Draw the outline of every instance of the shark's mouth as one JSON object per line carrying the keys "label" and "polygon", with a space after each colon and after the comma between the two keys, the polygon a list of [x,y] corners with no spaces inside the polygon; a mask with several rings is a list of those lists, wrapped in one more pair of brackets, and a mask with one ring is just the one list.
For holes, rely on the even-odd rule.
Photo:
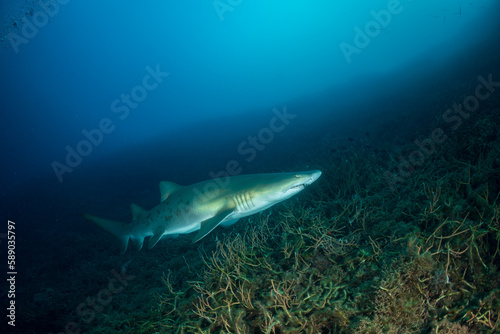
{"label": "shark's mouth", "polygon": [[301,184],[295,185],[289,188],[287,191],[295,189],[303,189],[308,185],[304,183]]}

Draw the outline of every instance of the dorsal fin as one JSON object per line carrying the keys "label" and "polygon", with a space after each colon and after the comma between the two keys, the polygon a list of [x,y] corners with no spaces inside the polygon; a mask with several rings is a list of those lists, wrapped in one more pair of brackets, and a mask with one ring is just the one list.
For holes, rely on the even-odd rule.
{"label": "dorsal fin", "polygon": [[138,205],[134,204],[131,204],[131,208],[133,219],[131,220],[136,220],[147,211],[143,209],[143,208]]}
{"label": "dorsal fin", "polygon": [[182,186],[179,185],[175,183],[167,181],[163,181],[159,183],[161,196],[160,202],[162,202],[167,199],[170,195],[172,193],[182,187]]}

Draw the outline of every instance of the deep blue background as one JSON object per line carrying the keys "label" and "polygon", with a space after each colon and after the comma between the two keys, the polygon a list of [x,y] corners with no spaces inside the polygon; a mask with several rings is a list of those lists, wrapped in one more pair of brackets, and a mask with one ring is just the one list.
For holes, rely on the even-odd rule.
{"label": "deep blue background", "polygon": [[[143,205],[152,206],[160,179],[187,184],[209,178],[210,172],[223,170],[229,159],[241,161],[244,173],[286,170],[292,158],[294,165],[314,166],[314,159],[300,163],[301,150],[322,140],[329,134],[346,137],[369,131],[390,119],[399,119],[399,125],[387,134],[395,137],[418,120],[429,121],[454,102],[445,89],[467,94],[456,84],[498,70],[498,1],[488,0],[468,1],[453,0],[433,1],[347,1],[233,1],[234,6],[216,8],[213,1],[73,1],[49,7],[50,18],[37,1],[10,1],[2,2],[1,84],[0,101],[2,111],[0,124],[2,217],[35,225],[77,222],[81,211],[96,210],[109,217],[128,219],[127,204],[143,200]],[[239,144],[269,125],[274,107],[281,111],[284,107],[297,117],[250,163],[238,151]],[[74,150],[85,137],[81,131],[95,129],[103,119],[110,119],[114,127],[70,173],[63,173],[61,183],[53,169],[54,162],[65,164],[68,146]],[[122,120],[113,110],[112,103],[143,83],[148,69],[157,67],[170,74]],[[348,44],[355,47],[358,28],[371,37],[347,58],[342,50]],[[33,20],[38,20],[37,32],[26,38]],[[374,24],[376,16],[382,17],[382,24]],[[398,13],[387,17],[388,8]],[[25,38],[25,43],[17,44],[18,38]]]}

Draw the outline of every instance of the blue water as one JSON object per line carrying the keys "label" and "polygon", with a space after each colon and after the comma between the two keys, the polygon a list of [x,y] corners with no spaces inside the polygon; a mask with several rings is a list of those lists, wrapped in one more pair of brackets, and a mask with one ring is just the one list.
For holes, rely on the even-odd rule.
{"label": "blue water", "polygon": [[0,192],[2,219],[15,221],[20,227],[20,238],[25,240],[23,252],[33,252],[28,243],[38,239],[36,233],[66,233],[85,236],[90,233],[80,213],[90,212],[118,220],[129,221],[128,203],[136,202],[149,208],[157,204],[159,180],[189,184],[222,175],[231,159],[237,161],[242,173],[273,172],[318,168],[312,149],[326,155],[371,133],[394,143],[413,142],[415,129],[425,128],[455,102],[463,100],[480,75],[500,81],[498,19],[500,4],[495,0],[307,1],[229,0],[211,1],[62,1],[9,1],[1,3],[0,96],[1,187]]}
{"label": "blue water", "polygon": [[[116,161],[115,155],[133,157],[134,161],[164,158],[170,162],[162,165],[144,162],[144,170],[160,169],[163,177],[172,177],[168,170],[179,165],[184,172],[187,166],[202,175],[207,173],[206,159],[194,158],[200,149],[209,156],[221,156],[272,118],[271,109],[287,106],[290,113],[301,115],[280,136],[298,132],[305,136],[317,133],[312,123],[334,126],[354,114],[368,116],[389,108],[404,94],[427,88],[436,80],[445,80],[444,73],[460,77],[487,65],[476,54],[479,46],[496,40],[494,25],[497,1],[402,1],[340,2],[318,1],[313,4],[290,0],[287,4],[260,1],[206,2],[201,4],[153,2],[139,5],[134,2],[109,1],[104,4],[90,5],[72,1],[41,5],[35,2],[7,1],[2,4],[2,89],[0,97],[3,113],[1,125],[3,198],[7,199],[34,180],[44,179],[58,187],[63,183],[93,177],[86,169],[97,165],[103,170]],[[73,157],[71,168],[67,160],[69,152],[79,149],[87,156]],[[383,105],[371,103],[371,99],[385,95],[389,100]],[[164,149],[148,152],[146,157],[137,155],[156,144]],[[496,52],[491,42],[480,56],[485,57]],[[192,157],[170,158],[175,150]],[[132,167],[123,165],[114,175],[127,172]],[[82,132],[93,134],[94,142],[90,143]],[[196,178],[183,175],[188,182]],[[106,131],[100,135],[102,122]]]}

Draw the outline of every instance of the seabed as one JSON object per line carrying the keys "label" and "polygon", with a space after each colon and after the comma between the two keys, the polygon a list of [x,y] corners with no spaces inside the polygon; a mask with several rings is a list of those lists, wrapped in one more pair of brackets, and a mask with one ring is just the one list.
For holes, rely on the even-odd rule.
{"label": "seabed", "polygon": [[[267,333],[498,333],[500,326],[499,271],[500,255],[500,108],[488,107],[448,134],[448,139],[423,155],[411,153],[419,148],[411,141],[399,146],[388,141],[377,142],[371,134],[353,139],[348,147],[340,149],[327,141],[300,156],[311,163],[310,168],[323,170],[321,179],[298,196],[260,214],[252,216],[227,229],[219,228],[198,244],[191,244],[191,235],[158,244],[154,249],[120,255],[114,239],[104,232],[89,240],[60,241],[59,250],[68,247],[53,264],[44,263],[32,269],[39,279],[30,287],[26,287],[27,302],[22,307],[24,321],[41,333],[53,332],[112,333]],[[304,165],[287,166],[287,170],[304,170]],[[52,269],[58,276],[42,274]],[[438,127],[437,123],[430,125],[428,131]]]}

